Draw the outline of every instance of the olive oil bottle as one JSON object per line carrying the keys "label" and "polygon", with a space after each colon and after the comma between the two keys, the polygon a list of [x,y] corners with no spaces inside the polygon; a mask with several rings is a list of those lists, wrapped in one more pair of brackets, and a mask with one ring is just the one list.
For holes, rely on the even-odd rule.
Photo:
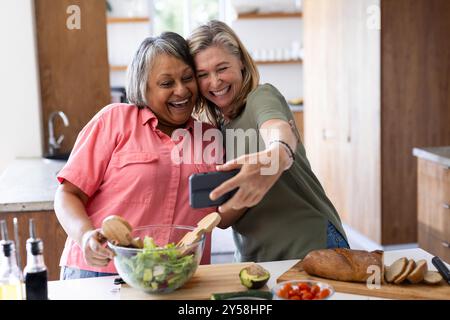
{"label": "olive oil bottle", "polygon": [[5,219],[0,222],[0,227],[2,239],[0,242],[0,300],[23,300],[23,281],[22,274],[16,260],[16,251],[14,242],[8,239],[8,234]]}

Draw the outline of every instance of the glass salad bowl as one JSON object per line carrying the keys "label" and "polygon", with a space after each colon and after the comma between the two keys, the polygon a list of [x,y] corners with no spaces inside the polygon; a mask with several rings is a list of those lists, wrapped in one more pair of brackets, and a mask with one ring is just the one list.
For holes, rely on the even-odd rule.
{"label": "glass salad bowl", "polygon": [[130,286],[148,293],[169,293],[174,291],[184,285],[194,274],[200,262],[204,248],[205,238],[204,233],[199,240],[188,246],[180,247],[175,247],[179,240],[188,232],[193,231],[195,227],[174,225],[150,225],[134,229],[131,235],[133,238],[140,237],[143,241],[144,245],[143,249],[133,248],[118,246],[108,242],[108,246],[115,252],[114,263],[117,270],[121,278]]}

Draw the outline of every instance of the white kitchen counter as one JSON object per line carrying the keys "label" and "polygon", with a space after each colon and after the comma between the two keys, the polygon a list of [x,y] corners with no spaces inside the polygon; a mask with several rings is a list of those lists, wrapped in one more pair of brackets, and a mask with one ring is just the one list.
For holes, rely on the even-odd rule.
{"label": "white kitchen counter", "polygon": [[53,210],[54,195],[58,185],[56,175],[62,168],[66,162],[61,160],[51,160],[40,158],[20,158],[13,161],[7,168],[0,177],[0,212],[46,211]]}
{"label": "white kitchen counter", "polygon": [[[117,276],[112,276],[108,277],[93,278],[59,281],[49,281],[49,298],[52,300],[121,300],[120,285],[114,285],[113,282]],[[430,270],[436,270],[431,262],[432,255],[421,249],[414,249],[389,251],[385,251],[385,264],[388,265],[392,263],[397,259],[402,257],[406,257],[417,260],[426,259]],[[259,263],[271,273],[271,277],[267,285],[270,289],[275,285],[276,279],[294,265],[299,260],[287,260],[281,261]],[[380,300],[380,298],[367,296],[348,294],[336,292],[332,299],[335,300]]]}

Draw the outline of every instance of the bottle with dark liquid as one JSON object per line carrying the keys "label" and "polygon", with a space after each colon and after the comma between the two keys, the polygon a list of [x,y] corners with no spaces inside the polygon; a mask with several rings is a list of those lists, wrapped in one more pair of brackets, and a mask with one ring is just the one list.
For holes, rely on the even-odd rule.
{"label": "bottle with dark liquid", "polygon": [[27,256],[27,263],[24,270],[24,276],[26,296],[26,300],[48,300],[47,270],[47,268],[44,262],[43,251],[43,244],[42,239],[36,238],[35,227],[33,219],[30,219],[29,223],[30,237],[26,242]]}

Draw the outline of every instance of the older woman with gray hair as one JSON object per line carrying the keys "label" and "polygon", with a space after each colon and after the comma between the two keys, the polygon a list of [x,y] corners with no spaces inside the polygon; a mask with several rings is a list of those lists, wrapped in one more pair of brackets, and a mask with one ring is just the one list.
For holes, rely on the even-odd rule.
{"label": "older woman with gray hair", "polygon": [[[103,276],[117,273],[111,260],[114,253],[99,240],[99,229],[104,218],[110,215],[118,215],[126,219],[133,227],[156,224],[194,225],[213,209],[195,210],[189,207],[188,194],[188,179],[191,174],[215,170],[215,164],[208,158],[199,163],[174,163],[171,158],[172,151],[177,142],[171,139],[172,132],[181,127],[193,135],[194,121],[191,115],[197,105],[198,95],[194,63],[185,40],[176,33],[166,32],[159,36],[146,38],[139,47],[128,70],[127,93],[130,104],[112,104],[102,108],[80,132],[68,162],[56,177],[60,183],[55,196],[55,211],[58,219],[68,236],[60,262],[62,279]],[[210,239],[208,235],[201,263],[210,263]],[[212,126],[201,124],[202,132]],[[203,149],[207,144],[201,138]]]}

